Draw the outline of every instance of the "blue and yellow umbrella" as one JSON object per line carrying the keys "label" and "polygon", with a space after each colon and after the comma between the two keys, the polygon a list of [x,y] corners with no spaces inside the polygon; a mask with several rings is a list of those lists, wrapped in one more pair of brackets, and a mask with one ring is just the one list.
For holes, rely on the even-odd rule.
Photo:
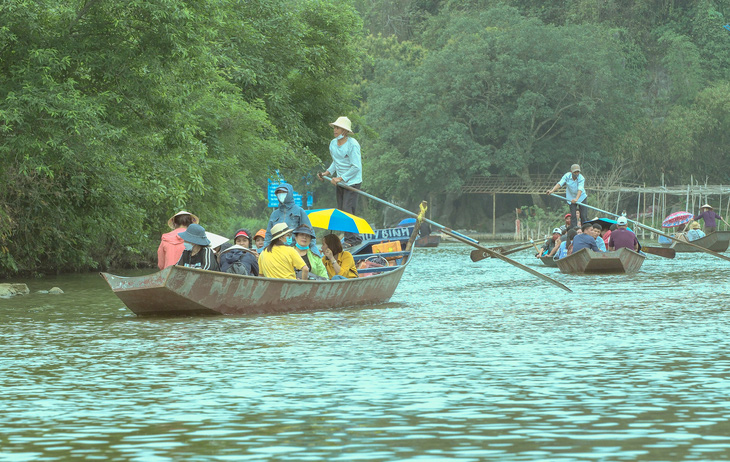
{"label": "blue and yellow umbrella", "polygon": [[306,212],[313,227],[337,231],[365,234],[374,234],[372,227],[368,224],[366,220],[335,208],[326,209],[308,210]]}

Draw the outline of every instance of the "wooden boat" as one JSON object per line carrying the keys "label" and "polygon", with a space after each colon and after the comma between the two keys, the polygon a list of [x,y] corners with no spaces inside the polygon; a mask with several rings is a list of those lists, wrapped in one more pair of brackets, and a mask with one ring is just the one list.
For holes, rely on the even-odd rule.
{"label": "wooden boat", "polygon": [[575,274],[616,274],[637,272],[641,267],[646,257],[634,251],[627,248],[622,248],[616,251],[602,252],[596,252],[589,249],[582,249],[576,253],[570,255],[556,261],[557,265],[562,273]]}
{"label": "wooden boat", "polygon": [[[730,231],[717,231],[707,235],[704,237],[691,242],[691,243],[716,252],[725,252],[730,245]],[[672,248],[677,252],[702,252],[701,250],[681,242],[676,242],[676,244],[672,243],[668,244],[660,244],[664,247]]]}
{"label": "wooden boat", "polygon": [[358,270],[362,277],[352,279],[328,281],[307,281],[246,276],[176,266],[172,266],[153,274],[135,277],[123,277],[105,273],[100,273],[114,292],[130,310],[139,316],[160,315],[232,315],[280,313],[370,305],[387,302],[393,295],[410,260],[410,252],[399,252],[401,265]]}
{"label": "wooden boat", "polygon": [[544,265],[544,266],[553,268],[557,268],[558,267],[557,260],[556,260],[551,256],[541,256],[543,257],[539,257],[539,258]]}
{"label": "wooden boat", "polygon": [[414,230],[414,226],[410,226],[408,227],[400,227],[380,229],[375,230],[375,234],[361,234],[362,242],[351,248],[347,249],[353,256],[373,253],[372,245],[387,242],[401,241],[401,248],[405,249],[407,243]]}
{"label": "wooden boat", "polygon": [[430,235],[418,238],[413,245],[416,247],[437,247],[441,240],[441,236],[437,234],[430,234]]}

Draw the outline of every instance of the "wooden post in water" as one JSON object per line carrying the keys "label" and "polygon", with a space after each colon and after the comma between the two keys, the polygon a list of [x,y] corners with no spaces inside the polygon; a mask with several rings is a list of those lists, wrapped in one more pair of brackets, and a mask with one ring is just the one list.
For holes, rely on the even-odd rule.
{"label": "wooden post in water", "polygon": [[492,234],[495,239],[496,237],[496,193],[492,194],[493,202],[492,200],[493,210],[493,219]]}

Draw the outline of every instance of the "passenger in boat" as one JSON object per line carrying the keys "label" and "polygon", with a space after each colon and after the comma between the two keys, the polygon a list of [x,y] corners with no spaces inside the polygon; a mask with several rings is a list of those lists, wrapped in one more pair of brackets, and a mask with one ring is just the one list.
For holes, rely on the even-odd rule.
{"label": "passenger in boat", "polygon": [[627,229],[628,221],[623,215],[617,219],[616,227],[617,226],[616,230],[612,232],[609,241],[609,250],[613,251],[622,248],[628,248],[638,252],[640,247],[636,235],[631,231]]}
{"label": "passenger in boat", "polygon": [[210,242],[206,235],[205,229],[198,224],[190,224],[187,229],[179,235],[183,240],[185,249],[176,265],[215,271],[220,270],[217,258],[213,251],[209,246]]}
{"label": "passenger in boat", "polygon": [[330,279],[336,279],[357,278],[358,274],[353,256],[350,252],[343,250],[340,240],[335,234],[324,235],[324,242],[322,246],[322,252],[324,256],[322,259]]}
{"label": "passenger in boat", "polygon": [[705,233],[709,234],[717,230],[716,218],[720,220],[727,225],[730,226],[720,215],[715,212],[712,206],[706,203],[699,208],[701,212],[697,215],[693,217],[693,220],[703,219],[705,227]]}
{"label": "passenger in boat", "polygon": [[297,252],[304,261],[309,270],[309,279],[321,279],[325,280],[329,279],[327,271],[321,258],[318,257],[311,252],[310,247],[311,242],[315,235],[314,230],[310,227],[306,225],[302,225],[294,230],[295,247]]}
{"label": "passenger in boat", "polygon": [[[332,163],[325,171],[318,174],[318,178],[323,182],[323,176],[332,176],[331,182],[335,185],[340,182],[346,184],[355,189],[361,189],[362,181],[362,172],[361,149],[359,143],[352,137],[351,122],[347,117],[339,117],[335,122],[328,124],[333,128],[334,138],[330,143],[329,148],[332,159]],[[345,212],[356,215],[358,199],[358,193],[337,186],[336,190],[337,208]],[[362,243],[362,237],[356,233],[346,232],[344,238],[346,248]]]}
{"label": "passenger in boat", "polygon": [[536,254],[536,257],[539,258],[543,256],[550,256],[554,254],[559,246],[561,241],[561,232],[560,228],[555,228],[553,231],[552,236],[545,241],[538,254]]}
{"label": "passenger in boat", "polygon": [[240,274],[258,276],[259,272],[258,256],[255,250],[251,249],[249,235],[249,231],[245,229],[239,229],[234,235],[234,245],[222,251],[220,255],[220,266],[222,272],[232,272],[236,274]]}
{"label": "passenger in boat", "polygon": [[587,195],[585,191],[585,179],[581,174],[581,170],[579,164],[573,164],[569,172],[564,175],[554,187],[546,192],[548,195],[552,194],[563,186],[567,187],[566,188],[565,196],[570,205],[571,223],[575,226],[579,226],[579,222],[575,212],[580,210],[580,216],[584,217],[588,217],[588,210],[585,206]]}
{"label": "passenger in boat", "polygon": [[264,246],[266,230],[264,229],[260,229],[254,236],[254,243],[256,247],[257,252],[259,253],[263,250]]}
{"label": "passenger in boat", "polygon": [[179,234],[185,231],[190,224],[199,222],[198,217],[186,211],[180,211],[168,220],[167,224],[173,231],[163,234],[161,238],[161,242],[158,248],[158,266],[160,270],[164,269],[169,266],[175,265],[180,258],[184,249],[183,239],[179,237]]}
{"label": "passenger in boat", "polygon": [[566,234],[566,240],[561,243],[556,254],[554,258],[559,259],[564,258],[569,255],[572,245],[572,241],[577,234],[577,231],[574,229],[569,229]]}
{"label": "passenger in boat", "polygon": [[701,225],[696,221],[692,221],[690,224],[690,229],[686,235],[687,239],[691,242],[704,237],[707,235],[701,230]]}
{"label": "passenger in boat", "polygon": [[601,235],[603,231],[602,225],[598,223],[593,223],[593,231],[598,249],[602,252],[606,252],[607,250],[606,244],[603,239]]}
{"label": "passenger in boat", "polygon": [[[294,197],[294,191],[292,186],[287,183],[283,183],[275,189],[275,193],[280,203],[279,207],[272,212],[266,229],[263,247],[268,248],[272,238],[272,229],[276,224],[285,223],[290,230],[295,229],[302,225],[312,226],[308,216],[302,207],[295,204]],[[310,248],[314,254],[320,257],[322,256],[319,250],[316,246],[316,239],[313,239]],[[293,245],[293,239],[286,244],[290,246]]]}
{"label": "passenger in boat", "polygon": [[286,223],[276,223],[271,229],[271,241],[259,257],[259,263],[261,272],[263,276],[270,278],[296,279],[296,270],[302,270],[302,279],[307,280],[309,275],[309,270],[306,264],[294,248],[287,244],[287,239],[291,239],[292,230],[288,227]]}
{"label": "passenger in boat", "polygon": [[599,251],[596,241],[596,237],[594,233],[594,229],[592,224],[587,223],[582,226],[580,234],[576,235],[573,240],[572,253],[576,253],[584,248],[587,248],[594,251]]}

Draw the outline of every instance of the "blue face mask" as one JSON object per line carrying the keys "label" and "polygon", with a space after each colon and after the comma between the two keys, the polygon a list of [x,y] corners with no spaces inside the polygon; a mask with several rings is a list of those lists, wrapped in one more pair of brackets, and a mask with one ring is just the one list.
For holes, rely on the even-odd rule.
{"label": "blue face mask", "polygon": [[288,236],[286,240],[286,245],[291,246],[293,242],[293,240],[291,236]]}
{"label": "blue face mask", "polygon": [[188,242],[184,242],[184,250],[192,250],[193,246],[193,244]]}
{"label": "blue face mask", "polygon": [[295,247],[301,250],[305,250],[309,248],[308,246],[303,246],[301,245],[297,242],[295,245],[297,246]]}
{"label": "blue face mask", "polygon": [[336,139],[337,140],[341,140],[343,137],[344,139],[344,135],[341,134],[337,136]]}

